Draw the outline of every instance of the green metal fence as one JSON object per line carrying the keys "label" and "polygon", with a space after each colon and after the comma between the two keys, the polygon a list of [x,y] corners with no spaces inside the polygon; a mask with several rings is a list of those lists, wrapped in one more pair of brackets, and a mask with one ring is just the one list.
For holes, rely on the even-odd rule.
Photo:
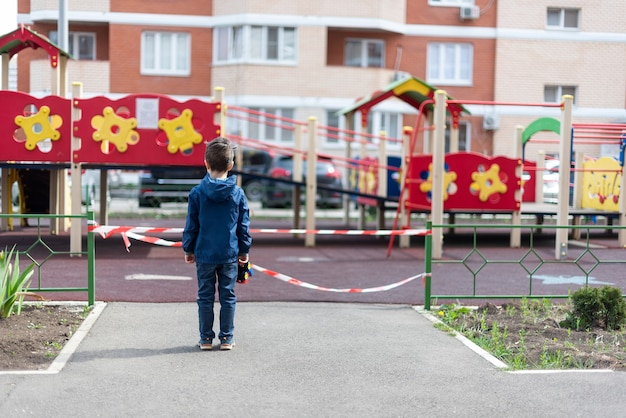
{"label": "green metal fence", "polygon": [[[450,300],[473,299],[478,300],[536,298],[568,298],[571,292],[583,286],[613,284],[607,281],[613,279],[616,271],[626,272],[626,256],[623,249],[605,247],[592,243],[591,234],[610,227],[597,225],[566,226],[491,224],[452,224],[432,225],[429,220],[426,227],[430,230],[441,229],[454,229],[455,233],[463,230],[468,242],[451,246],[444,245],[444,253],[441,259],[432,259],[432,235],[425,236],[425,308],[429,310],[433,300]],[[579,229],[584,239],[569,242],[567,259],[559,260],[555,259],[555,230],[564,228],[571,230]],[[514,228],[520,228],[524,236],[521,248],[508,248],[503,252],[503,237]],[[568,286],[567,292],[551,293],[546,286],[536,286],[534,281],[538,279],[562,287]],[[499,286],[514,291],[499,294]],[[611,224],[610,230],[618,230],[625,227]],[[500,234],[499,239],[495,239],[496,234]]]}
{"label": "green metal fence", "polygon": [[[87,246],[86,251],[71,251],[69,247],[69,236],[51,235],[48,231],[50,222],[56,219],[63,221],[68,219],[81,222],[86,219],[88,225],[94,224],[94,213],[90,211],[85,214],[79,215],[13,214],[0,214],[0,218],[27,219],[35,221],[36,225],[30,226],[28,230],[33,229],[33,234],[26,234],[0,233],[1,238],[4,234],[2,249],[6,248],[11,249],[15,244],[20,256],[20,261],[34,264],[35,277],[31,281],[29,290],[36,293],[51,292],[87,292],[88,306],[95,305],[95,244],[94,233],[87,231]],[[71,257],[86,257],[85,286],[73,286],[67,283],[64,277],[58,273],[54,276],[51,272],[50,264],[56,262],[61,263]],[[80,263],[73,263],[71,268],[80,267]],[[62,267],[56,271],[63,271]],[[45,270],[47,264],[49,269]]]}

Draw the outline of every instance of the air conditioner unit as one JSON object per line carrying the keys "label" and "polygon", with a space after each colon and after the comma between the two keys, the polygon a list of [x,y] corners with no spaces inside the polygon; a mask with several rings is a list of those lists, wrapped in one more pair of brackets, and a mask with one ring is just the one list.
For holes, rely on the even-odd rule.
{"label": "air conditioner unit", "polygon": [[395,72],[392,78],[392,82],[396,82],[397,81],[406,79],[411,77],[411,74],[407,72],[400,71],[396,71],[398,72]]}
{"label": "air conditioner unit", "polygon": [[466,6],[460,7],[460,18],[464,20],[471,20],[478,19],[480,16],[480,9],[477,5],[474,5],[470,6]]}
{"label": "air conditioner unit", "polygon": [[487,114],[489,115],[484,115],[483,120],[483,129],[486,130],[495,130],[499,128],[499,119],[498,115],[494,114]]}

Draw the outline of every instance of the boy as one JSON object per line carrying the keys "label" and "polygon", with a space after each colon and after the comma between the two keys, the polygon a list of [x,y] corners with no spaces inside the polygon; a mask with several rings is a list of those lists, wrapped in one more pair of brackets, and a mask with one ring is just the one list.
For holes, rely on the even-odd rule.
{"label": "boy", "polygon": [[196,263],[198,290],[197,298],[200,336],[199,347],[203,350],[211,350],[215,334],[213,330],[215,287],[217,281],[220,306],[220,331],[218,335],[221,350],[229,350],[233,348],[234,319],[236,303],[235,286],[238,273],[238,266],[248,262],[248,255],[252,240],[249,229],[249,209],[243,190],[236,185],[234,176],[228,177],[228,172],[233,168],[234,150],[229,140],[221,136],[208,143],[205,153],[205,164],[208,173],[199,184],[190,191],[188,199],[188,209],[182,243],[186,263]]}

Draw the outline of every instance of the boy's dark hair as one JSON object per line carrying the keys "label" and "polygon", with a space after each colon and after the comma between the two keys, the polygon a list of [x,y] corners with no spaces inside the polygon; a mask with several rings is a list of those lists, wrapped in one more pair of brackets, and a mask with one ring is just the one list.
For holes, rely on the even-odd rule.
{"label": "boy's dark hair", "polygon": [[217,137],[207,144],[205,152],[205,160],[211,169],[216,172],[224,172],[228,170],[230,165],[234,159],[234,147],[228,139],[223,137]]}

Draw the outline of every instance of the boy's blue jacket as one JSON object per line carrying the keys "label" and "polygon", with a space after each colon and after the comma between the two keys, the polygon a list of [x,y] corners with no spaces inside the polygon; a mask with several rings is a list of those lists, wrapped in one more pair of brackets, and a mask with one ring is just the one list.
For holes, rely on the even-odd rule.
{"label": "boy's blue jacket", "polygon": [[197,263],[222,264],[236,262],[238,255],[244,255],[249,253],[252,241],[249,228],[249,210],[246,198],[242,189],[236,185],[236,181],[234,175],[222,180],[212,179],[208,173],[200,183],[190,191],[188,199],[188,209],[182,243],[184,253],[193,253]]}

